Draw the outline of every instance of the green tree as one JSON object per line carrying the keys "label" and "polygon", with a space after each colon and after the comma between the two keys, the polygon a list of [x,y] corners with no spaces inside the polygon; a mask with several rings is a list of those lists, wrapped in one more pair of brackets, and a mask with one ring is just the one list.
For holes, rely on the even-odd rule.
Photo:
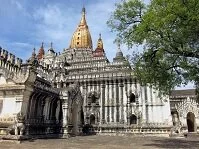
{"label": "green tree", "polygon": [[133,45],[145,45],[142,52],[135,53],[131,56],[135,69],[135,74],[141,82],[150,84],[161,90],[163,93],[167,93],[176,86],[183,84],[187,84],[189,81],[193,81],[197,87],[199,80],[199,0],[151,0],[150,4],[147,5],[140,0],[126,0],[116,5],[116,10],[112,14],[107,24],[115,31],[122,42],[132,48]]}

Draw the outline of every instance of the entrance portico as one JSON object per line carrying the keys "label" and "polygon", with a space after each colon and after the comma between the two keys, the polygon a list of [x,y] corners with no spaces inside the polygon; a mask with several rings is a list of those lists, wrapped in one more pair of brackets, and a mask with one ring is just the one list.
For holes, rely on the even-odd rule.
{"label": "entrance portico", "polygon": [[181,102],[176,105],[175,105],[177,112],[179,116],[179,120],[183,128],[188,132],[197,132],[197,128],[198,122],[197,122],[199,114],[198,116],[198,110],[196,101],[194,99],[190,99],[189,96],[187,99],[182,102]]}

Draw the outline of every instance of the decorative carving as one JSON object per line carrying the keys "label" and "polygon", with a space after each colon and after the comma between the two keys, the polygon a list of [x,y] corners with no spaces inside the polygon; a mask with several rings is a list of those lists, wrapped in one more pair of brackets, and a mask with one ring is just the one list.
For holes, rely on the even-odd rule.
{"label": "decorative carving", "polygon": [[182,102],[179,103],[175,105],[175,107],[179,115],[179,117],[187,118],[185,117],[187,117],[187,113],[190,112],[195,113],[193,114],[197,117],[199,117],[199,111],[197,107],[197,104],[195,100],[191,99],[188,97],[187,98],[187,99]]}
{"label": "decorative carving", "polygon": [[21,112],[17,114],[15,120],[14,124],[9,127],[7,133],[10,135],[23,135],[25,130],[25,124],[24,126],[25,121],[25,117]]}
{"label": "decorative carving", "polygon": [[88,93],[88,96],[89,102],[97,104],[99,104],[99,101],[98,101],[100,97],[100,92],[94,91],[92,91]]}

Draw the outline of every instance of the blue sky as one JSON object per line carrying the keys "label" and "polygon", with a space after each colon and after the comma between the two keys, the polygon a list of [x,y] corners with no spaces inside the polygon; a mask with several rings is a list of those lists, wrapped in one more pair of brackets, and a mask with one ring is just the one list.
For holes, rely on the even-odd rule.
{"label": "blue sky", "polygon": [[[102,34],[102,38],[104,42],[104,46],[107,55],[110,60],[114,57],[117,47],[113,42],[115,38],[115,34],[110,32],[110,28],[108,28],[106,22],[110,16],[115,7],[115,3],[121,0],[0,0],[1,7],[0,8],[0,46],[8,50],[8,51],[25,60],[31,56],[32,50],[34,47],[38,50],[42,42],[44,42],[46,52],[49,48],[50,42],[53,42],[54,49],[58,52],[62,52],[64,47],[68,49],[72,35],[76,28],[80,20],[81,16],[81,11],[83,4],[85,5],[87,14],[87,20],[93,41],[93,46],[96,47],[96,43],[100,33]],[[125,54],[128,50],[124,50]]]}

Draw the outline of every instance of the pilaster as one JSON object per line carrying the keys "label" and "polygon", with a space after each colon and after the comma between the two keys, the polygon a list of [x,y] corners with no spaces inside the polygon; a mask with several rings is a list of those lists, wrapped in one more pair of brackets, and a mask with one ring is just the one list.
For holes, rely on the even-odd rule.
{"label": "pilaster", "polygon": [[124,104],[123,95],[123,91],[124,85],[122,81],[121,82],[119,85],[119,95],[120,99],[119,97],[120,105],[120,123],[124,123]]}
{"label": "pilaster", "polygon": [[114,104],[115,106],[114,99],[115,101],[114,97],[115,93],[114,92],[114,83],[112,79],[111,84],[111,103],[110,101],[111,105],[111,122],[114,122],[114,111],[115,113],[114,108]]}
{"label": "pilaster", "polygon": [[101,105],[100,112],[100,117],[101,119],[100,120],[101,124],[104,124],[105,118],[105,85],[102,81],[101,88],[101,93],[100,91],[101,95],[100,96],[101,100],[101,104],[99,105]]}

